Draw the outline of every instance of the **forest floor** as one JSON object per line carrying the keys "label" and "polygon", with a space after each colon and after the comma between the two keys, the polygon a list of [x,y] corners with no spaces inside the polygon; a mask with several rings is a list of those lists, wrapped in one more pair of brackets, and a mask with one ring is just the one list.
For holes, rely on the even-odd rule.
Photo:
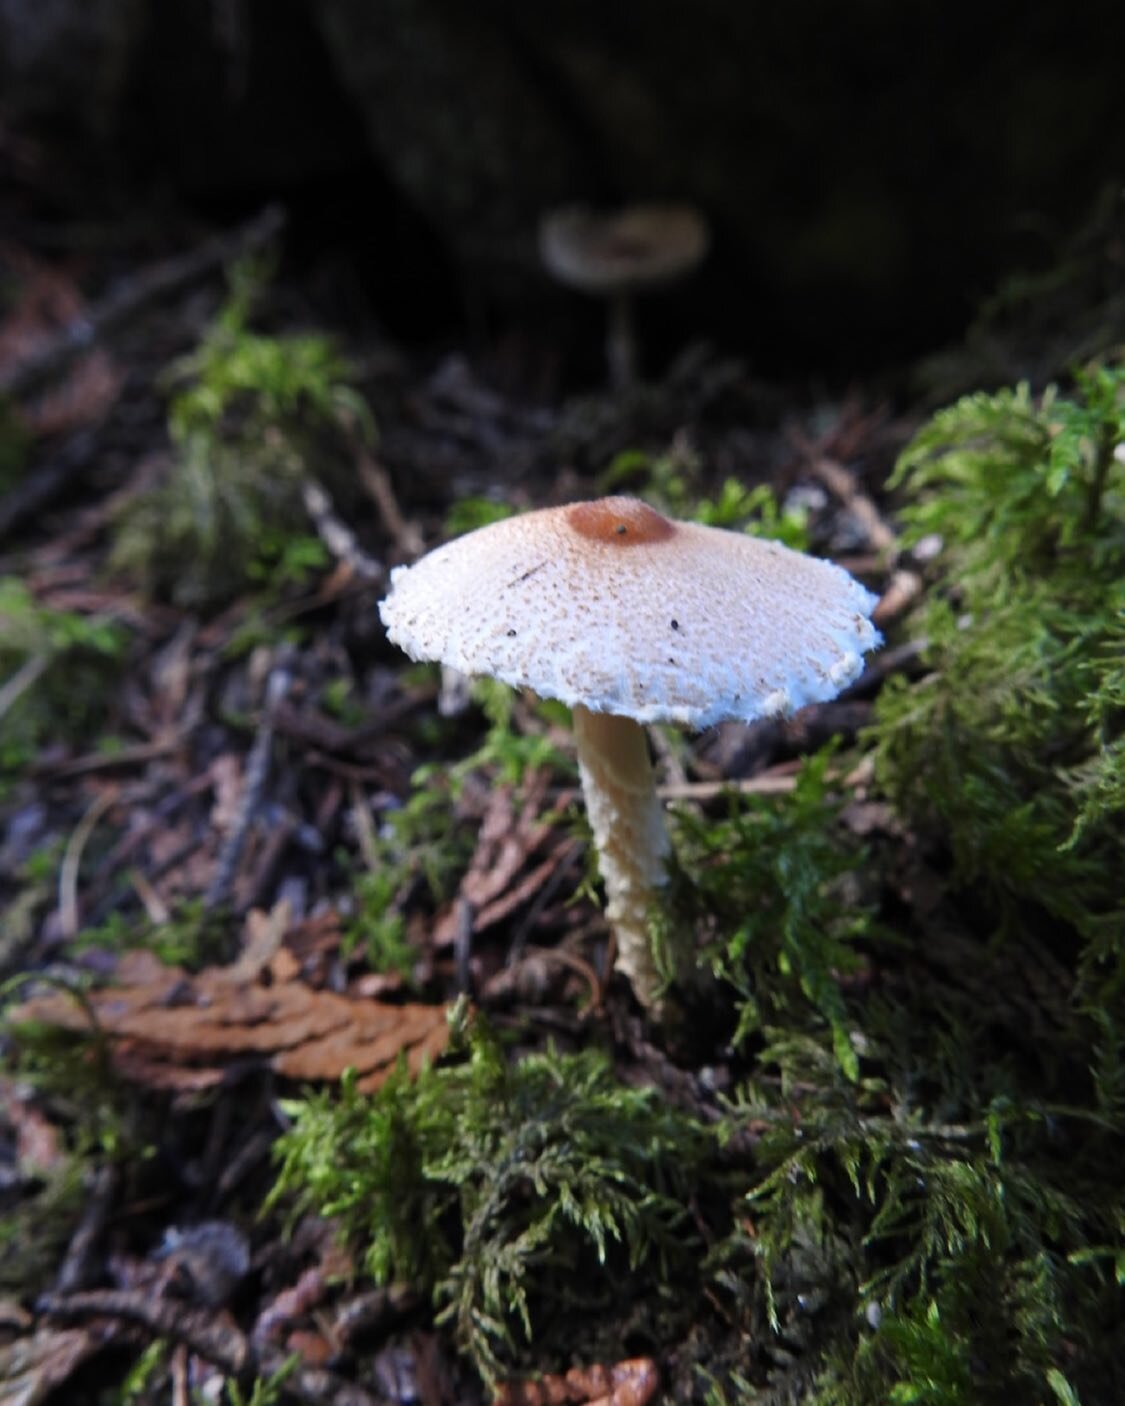
{"label": "forest floor", "polygon": [[[737,360],[691,346],[655,381],[621,393],[529,394],[506,369],[454,348],[421,357],[380,338],[334,346],[309,321],[299,290],[251,268],[281,227],[270,211],[240,230],[124,271],[100,260],[7,246],[0,337],[0,970],[8,1009],[0,1046],[0,1397],[5,1402],[251,1402],[648,1401],[987,1401],[1009,1381],[1043,1402],[1120,1400],[1120,1364],[1089,1350],[1056,1302],[1084,1251],[1101,1277],[1080,1310],[1091,1339],[1110,1337],[1124,1225],[1110,1167],[1123,1131],[1105,1079],[1089,1087],[1091,1050],[1111,1063],[1121,986],[1094,989],[1065,918],[1021,915],[1020,942],[1004,942],[989,884],[962,883],[948,832],[918,820],[877,767],[880,696],[931,676],[918,614],[939,583],[934,536],[904,541],[886,482],[930,408],[855,386],[835,400],[765,381]],[[842,696],[783,719],[653,734],[661,792],[674,812],[701,971],[680,1023],[654,1024],[616,974],[580,805],[566,710],[412,664],[386,641],[377,608],[392,567],[499,513],[630,491],[672,512],[781,537],[838,562],[876,593],[884,646]],[[1104,1168],[1106,1206],[1086,1222],[1064,1200],[1067,1157]],[[1010,1136],[1012,1164],[1059,1173],[1042,1195],[992,1173]],[[513,1128],[540,1139],[513,1189],[503,1182]],[[589,1162],[561,1173],[542,1149],[569,1141]],[[911,1175],[933,1189],[933,1202],[896,1198]],[[996,1206],[1025,1196],[1033,1234]],[[959,1265],[979,1302],[947,1299]],[[759,931],[764,955],[739,968],[741,945]],[[194,474],[192,489],[161,498],[162,485]]]}

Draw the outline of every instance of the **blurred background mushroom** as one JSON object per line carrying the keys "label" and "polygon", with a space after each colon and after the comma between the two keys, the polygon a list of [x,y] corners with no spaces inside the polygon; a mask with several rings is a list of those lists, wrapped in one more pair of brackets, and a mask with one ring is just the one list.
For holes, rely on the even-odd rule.
{"label": "blurred background mushroom", "polygon": [[710,242],[709,226],[701,212],[693,206],[680,204],[644,204],[601,213],[584,206],[570,206],[550,212],[540,221],[539,250],[545,268],[559,283],[607,300],[606,355],[611,386],[619,390],[637,382],[639,360],[633,307],[635,295],[669,284],[691,273],[705,258]]}

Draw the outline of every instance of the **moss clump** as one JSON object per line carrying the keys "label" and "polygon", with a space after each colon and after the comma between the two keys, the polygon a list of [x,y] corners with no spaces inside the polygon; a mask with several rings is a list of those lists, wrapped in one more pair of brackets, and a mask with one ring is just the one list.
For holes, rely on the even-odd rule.
{"label": "moss clump", "polygon": [[[835,890],[800,878],[834,870],[800,827],[775,847],[759,819],[763,848],[753,882],[751,834],[698,823],[700,842],[680,846],[720,941],[715,950],[726,975],[740,949],[727,935],[763,916],[751,934],[747,1014],[767,1027],[752,1079],[732,1104],[732,1130],[754,1128],[756,1173],[745,1204],[752,1231],[739,1226],[714,1255],[736,1257],[740,1235],[763,1271],[756,1286],[772,1336],[737,1394],[742,1401],[862,1406],[874,1401],[960,1406],[1016,1401],[1107,1403],[1122,1396],[1115,1340],[1125,1274],[1125,1203],[1117,1170],[1125,1111],[1121,1003],[1123,748],[1125,637],[1125,466],[1115,452],[1124,437],[1125,374],[1095,369],[1078,377],[1073,397],[1017,390],[969,398],[935,417],[903,455],[894,482],[911,496],[903,513],[908,543],[940,536],[934,594],[911,625],[927,642],[927,676],[895,684],[880,701],[872,734],[879,777],[927,839],[930,856],[950,852],[954,894],[924,939],[871,948],[871,983],[857,989],[832,981],[854,949],[847,915],[854,905],[827,901]],[[795,921],[805,926],[800,963],[830,979],[801,983],[829,1026],[818,1029],[771,967]],[[844,943],[829,956],[834,928]]]}
{"label": "moss clump", "polygon": [[1125,1111],[1121,1030],[1122,844],[1122,672],[1125,662],[1125,468],[1114,452],[1124,436],[1125,375],[1112,369],[1079,375],[1073,398],[1015,390],[970,397],[933,418],[904,453],[893,481],[911,496],[903,514],[908,545],[934,534],[941,539],[934,593],[912,624],[926,642],[927,676],[894,684],[879,701],[873,735],[878,776],[938,852],[948,848],[955,889],[973,903],[949,903],[921,949],[895,948],[881,953],[873,994],[846,1012],[860,1032],[858,1078],[845,1078],[834,1043],[814,1032],[775,1029],[740,1108],[763,1132],[756,1151],[762,1176],[749,1195],[772,1320],[780,1332],[795,1310],[790,1286],[794,1257],[807,1266],[809,1244],[825,1249],[822,1292],[850,1297],[852,1312],[816,1344],[820,1363],[802,1398],[822,1406],[857,1406],[874,1400],[952,1406],[1009,1401],[1107,1402],[1120,1397],[1120,1369],[1109,1343],[1121,1310],[1125,1203],[1115,1171]]}
{"label": "moss clump", "polygon": [[875,731],[877,774],[902,807],[918,821],[948,838],[959,883],[979,885],[999,925],[1015,931],[1029,903],[1070,926],[1089,944],[1089,958],[1120,957],[1125,908],[1121,871],[1125,808],[1125,466],[1118,448],[1125,438],[1125,371],[1102,369],[1079,375],[1073,400],[1051,390],[1036,400],[1026,387],[966,398],[936,416],[916,437],[899,462],[893,482],[912,496],[903,513],[907,546],[935,533],[942,539],[935,591],[912,625],[925,640],[929,673],[918,683],[895,682],[880,697]]}
{"label": "moss clump", "polygon": [[407,913],[412,899],[421,889],[432,903],[449,898],[470,857],[472,840],[467,828],[459,824],[450,790],[435,775],[424,785],[416,785],[402,807],[387,811],[371,842],[373,867],[356,877],[351,886],[355,907],[345,926],[343,947],[346,954],[362,949],[371,969],[380,972],[397,972],[409,980],[419,955],[408,937]]}
{"label": "moss clump", "polygon": [[41,605],[21,580],[0,577],[0,678],[3,682],[3,705],[0,709],[0,781],[25,766],[39,746],[50,740],[75,740],[88,736],[106,719],[105,690],[114,665],[124,653],[128,635],[119,624],[104,616],[86,616]]}
{"label": "moss clump", "polygon": [[241,265],[232,270],[232,294],[194,353],[172,366],[168,427],[174,450],[174,464],[164,484],[132,503],[118,522],[112,564],[136,577],[147,591],[193,607],[220,605],[248,587],[304,569],[311,547],[301,483],[311,474],[346,499],[354,481],[348,445],[354,436],[374,433],[367,406],[348,383],[348,368],[327,337],[312,335],[269,336],[250,330],[249,320],[263,275],[255,266]]}
{"label": "moss clump", "polygon": [[946,1121],[918,1098],[919,1088],[893,1060],[855,1084],[842,1078],[826,1051],[812,1041],[775,1031],[763,1063],[763,1079],[744,1096],[743,1112],[766,1129],[757,1149],[764,1176],[748,1198],[757,1229],[756,1247],[771,1285],[769,1308],[776,1327],[793,1307],[784,1291],[787,1265],[810,1244],[843,1246],[822,1292],[837,1294],[847,1284],[855,1312],[829,1346],[808,1399],[822,1406],[860,1406],[876,1400],[958,1406],[1010,1400],[1048,1401],[1047,1386],[1056,1391],[1101,1390],[1114,1374],[1109,1325],[1119,1316],[1125,1198],[1107,1170],[1114,1162],[1114,1120],[1120,1118],[1121,1078],[1102,1077],[1091,1105],[1070,1108],[981,1090],[962,1120]]}
{"label": "moss clump", "polygon": [[295,1124],[279,1143],[280,1175],[274,1196],[288,1195],[298,1211],[313,1210],[336,1219],[345,1235],[362,1249],[364,1266],[379,1282],[398,1277],[432,1291],[440,1316],[488,1380],[519,1362],[519,1340],[535,1341],[535,1362],[572,1360],[576,1333],[597,1334],[600,1320],[622,1318],[639,1294],[665,1295],[698,1258],[698,1242],[685,1208],[689,1195],[697,1195],[713,1137],[687,1116],[665,1106],[656,1092],[621,1085],[600,1053],[534,1053],[509,1063],[479,1021],[472,1026],[468,1059],[461,1065],[425,1071],[414,1081],[400,1071],[374,1098],[363,1098],[347,1080],[339,1101],[324,1095],[288,1107]]}
{"label": "moss clump", "polygon": [[[879,776],[924,837],[893,852],[887,887],[839,818],[829,753],[810,760],[791,795],[734,802],[718,819],[680,818],[670,920],[690,923],[707,964],[733,994],[725,1022],[710,988],[704,1059],[719,1059],[736,1086],[718,1126],[617,1084],[600,1056],[532,1055],[509,1065],[479,1032],[467,1064],[395,1082],[377,1099],[302,1104],[282,1147],[281,1187],[303,1208],[334,1214],[381,1278],[398,1273],[433,1290],[440,1313],[487,1376],[527,1364],[542,1369],[640,1341],[660,1352],[676,1399],[821,1406],[1112,1403],[1124,1391],[1115,1334],[1125,1282],[1125,1201],[1118,1172],[1125,1103],[1121,968],[1125,563],[1122,373],[1098,370],[1079,378],[1073,397],[1016,390],[960,402],[921,432],[898,468],[909,541],[941,535],[933,597],[911,625],[927,638],[927,676],[895,684],[879,705],[871,738]],[[953,894],[914,908],[911,879],[931,860],[954,880]],[[520,769],[495,698],[490,763]]]}
{"label": "moss clump", "polygon": [[839,822],[840,800],[831,793],[829,771],[834,759],[831,748],[806,761],[790,794],[778,797],[731,797],[726,817],[712,821],[682,811],[676,823],[677,882],[669,916],[674,923],[687,923],[703,937],[703,962],[736,993],[739,1011],[733,1042],[738,1047],[765,1026],[780,1021],[827,1026],[841,1066],[854,1079],[859,1066],[840,982],[863,963],[855,941],[872,931],[872,912],[852,891],[851,878],[863,863],[863,851]]}

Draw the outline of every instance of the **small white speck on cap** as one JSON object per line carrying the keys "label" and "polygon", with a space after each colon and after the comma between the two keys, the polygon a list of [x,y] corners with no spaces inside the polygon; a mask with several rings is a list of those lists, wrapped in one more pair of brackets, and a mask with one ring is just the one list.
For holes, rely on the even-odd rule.
{"label": "small white speck on cap", "polygon": [[569,704],[649,722],[667,721],[703,728],[725,719],[753,720],[833,697],[862,670],[862,655],[881,641],[869,618],[878,598],[834,564],[744,534],[669,520],[634,498],[609,498],[505,519],[441,546],[411,566],[396,568],[380,612],[390,639],[413,658],[441,661],[471,675],[486,674]]}

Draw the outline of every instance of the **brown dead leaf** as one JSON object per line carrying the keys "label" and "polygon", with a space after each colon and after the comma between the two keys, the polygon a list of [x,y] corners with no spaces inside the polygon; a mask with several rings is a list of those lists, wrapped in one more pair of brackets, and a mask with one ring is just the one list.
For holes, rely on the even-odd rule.
{"label": "brown dead leaf", "polygon": [[287,1287],[275,1296],[259,1313],[252,1332],[252,1338],[255,1343],[280,1340],[286,1327],[295,1320],[305,1316],[322,1302],[328,1291],[328,1282],[320,1266],[314,1265],[303,1271],[295,1284]]}
{"label": "brown dead leaf", "polygon": [[[0,374],[9,373],[40,351],[47,339],[83,316],[84,300],[77,284],[67,271],[8,244],[0,247],[0,257],[16,273],[18,293],[0,328]],[[109,411],[121,390],[125,374],[105,349],[93,348],[78,359],[54,385],[21,410],[24,423],[36,435],[58,434],[98,421]]]}
{"label": "brown dead leaf", "polygon": [[[525,797],[517,814],[512,786],[498,786],[490,792],[479,830],[475,852],[460,885],[457,901],[435,924],[433,939],[438,946],[453,942],[457,931],[459,911],[467,901],[474,916],[473,929],[475,934],[498,922],[537,893],[566,856],[573,852],[573,843],[566,843],[558,828],[540,819],[549,781],[547,772],[529,773]],[[550,845],[547,854],[529,873],[520,876],[528,862]]]}
{"label": "brown dead leaf", "polygon": [[335,1348],[322,1334],[311,1331],[297,1329],[288,1335],[285,1346],[288,1354],[297,1354],[306,1365],[317,1367],[323,1366],[334,1356]]}
{"label": "brown dead leaf", "polygon": [[[401,1053],[414,1073],[444,1050],[448,1037],[446,1007],[417,1004],[395,1005],[318,990],[297,979],[299,966],[284,948],[263,964],[210,967],[195,975],[158,963],[148,953],[119,966],[119,985],[90,993],[87,1000],[100,1029],[110,1039],[113,1062],[123,1077],[150,1087],[190,1092],[218,1084],[231,1061],[253,1058],[293,1080],[332,1080],[354,1067],[361,1092],[373,1091],[386,1079]],[[82,1006],[66,995],[51,994],[29,1000],[9,1014],[12,1023],[38,1022],[76,1031],[88,1030],[90,1022]]]}
{"label": "brown dead leaf", "polygon": [[0,1400],[7,1406],[37,1406],[71,1377],[76,1369],[102,1345],[94,1334],[84,1329],[58,1329],[40,1328],[34,1335],[22,1337],[0,1347]]}
{"label": "brown dead leaf", "polygon": [[169,1061],[166,1051],[155,1050],[141,1042],[126,1039],[118,1042],[113,1048],[113,1065],[120,1076],[127,1081],[150,1089],[181,1094],[201,1093],[220,1086],[225,1078],[225,1069],[212,1067],[199,1068]]}
{"label": "brown dead leaf", "polygon": [[494,1399],[494,1406],[646,1406],[659,1387],[659,1370],[652,1358],[626,1359],[611,1366],[597,1364],[587,1368],[574,1368],[563,1374],[548,1374],[536,1379],[518,1380],[500,1384]]}
{"label": "brown dead leaf", "polygon": [[23,1173],[36,1174],[51,1170],[65,1157],[60,1134],[18,1085],[9,1079],[1,1079],[0,1084],[0,1122],[7,1124],[15,1135],[16,1164]]}
{"label": "brown dead leaf", "polygon": [[18,279],[18,291],[0,328],[0,373],[10,372],[28,356],[39,349],[46,338],[78,317],[83,309],[83,298],[75,281],[60,268],[37,258],[27,250],[6,243],[0,247],[0,257]]}
{"label": "brown dead leaf", "polygon": [[62,380],[34,400],[24,412],[24,422],[33,433],[40,436],[56,435],[96,423],[107,415],[119,396],[125,380],[124,370],[103,349],[96,349],[77,360]]}
{"label": "brown dead leaf", "polygon": [[572,840],[554,848],[546,858],[503,894],[483,907],[475,916],[474,931],[482,931],[502,920],[537,894],[547,881],[564,862],[577,854],[582,846],[579,840]]}

